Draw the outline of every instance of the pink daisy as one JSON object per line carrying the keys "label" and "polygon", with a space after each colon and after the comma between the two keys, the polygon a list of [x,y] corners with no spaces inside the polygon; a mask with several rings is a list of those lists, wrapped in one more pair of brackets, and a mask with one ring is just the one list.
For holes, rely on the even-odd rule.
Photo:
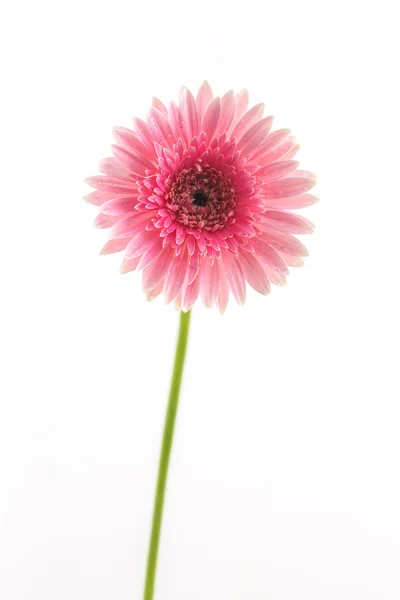
{"label": "pink daisy", "polygon": [[87,183],[96,190],[85,197],[87,201],[98,206],[100,210],[94,225],[101,228],[111,228],[110,236],[101,254],[125,251],[120,272],[142,270],[143,289],[149,301],[163,293],[167,303],[174,301],[178,310],[188,311],[199,297],[208,308],[215,303],[221,312],[225,312],[230,292],[239,304],[245,303],[246,283],[262,294],[269,294],[271,284],[284,285],[289,266],[301,266],[308,250],[293,234],[311,233],[314,227],[308,220],[289,211],[313,204],[318,198],[308,193],[315,183],[315,175],[298,168],[298,162],[293,159],[299,148],[289,129],[282,129],[271,132],[273,117],[263,117],[264,103],[248,108],[248,91],[242,91],[236,95],[230,90],[222,98],[214,97],[208,82],[203,82],[195,99],[188,89],[182,89],[179,105],[172,101],[168,110],[160,100],[154,99],[146,121],[136,118],[132,129],[116,127],[114,133],[113,157],[102,159],[99,168],[101,175],[88,178]]}

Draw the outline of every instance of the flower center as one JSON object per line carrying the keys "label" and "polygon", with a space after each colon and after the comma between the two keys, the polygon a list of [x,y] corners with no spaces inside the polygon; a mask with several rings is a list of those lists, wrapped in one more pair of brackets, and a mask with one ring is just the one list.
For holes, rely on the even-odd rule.
{"label": "flower center", "polygon": [[172,218],[188,228],[204,229],[213,232],[232,224],[235,220],[236,195],[234,185],[230,177],[213,167],[198,162],[191,166],[185,166],[175,177],[166,195],[166,205],[170,209]]}
{"label": "flower center", "polygon": [[196,190],[193,194],[193,203],[197,206],[205,207],[206,206],[209,199],[207,195],[204,191],[200,190]]}

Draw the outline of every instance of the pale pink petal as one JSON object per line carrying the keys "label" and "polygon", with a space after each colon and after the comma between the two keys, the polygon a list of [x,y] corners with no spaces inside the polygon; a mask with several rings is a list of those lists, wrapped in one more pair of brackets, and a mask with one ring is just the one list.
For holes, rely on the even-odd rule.
{"label": "pale pink petal", "polygon": [[115,198],[116,194],[111,192],[107,192],[99,191],[96,190],[84,196],[84,200],[89,203],[96,206],[100,206],[104,204],[105,202],[114,198]]}
{"label": "pale pink petal", "polygon": [[158,256],[161,251],[163,247],[162,243],[162,239],[156,237],[153,242],[153,245],[141,256],[139,265],[138,266],[138,270],[144,269],[146,267]]}
{"label": "pale pink petal", "polygon": [[136,117],[133,121],[136,134],[142,143],[147,147],[150,152],[154,152],[154,146],[152,137],[150,131],[146,122]]}
{"label": "pale pink petal", "polygon": [[152,100],[152,106],[157,110],[162,113],[165,118],[168,118],[168,111],[164,104],[163,104],[161,100],[154,96]]}
{"label": "pale pink petal", "polygon": [[166,246],[154,261],[143,270],[142,275],[142,286],[144,292],[148,292],[156,287],[164,278],[167,272],[173,256],[173,250],[170,246]]}
{"label": "pale pink petal", "polygon": [[231,138],[238,140],[242,137],[251,126],[262,118],[265,106],[264,103],[261,103],[256,105],[249,110],[244,115],[240,120],[232,131]]}
{"label": "pale pink petal", "polygon": [[146,293],[146,297],[147,301],[152,301],[156,298],[161,294],[163,290],[164,283],[162,280],[157,286],[148,292]]}
{"label": "pale pink petal", "polygon": [[225,271],[225,275],[232,293],[235,299],[239,305],[243,305],[246,297],[246,287],[243,272],[239,260],[234,257],[231,253],[225,252],[223,256]]}
{"label": "pale pink petal", "polygon": [[184,247],[178,256],[174,256],[171,260],[170,266],[166,274],[164,287],[165,301],[168,303],[175,299],[181,290],[184,282],[187,269],[188,257],[186,249]]}
{"label": "pale pink petal", "polygon": [[180,292],[176,297],[174,302],[174,306],[177,311],[181,311],[182,309],[182,293]]}
{"label": "pale pink petal", "polygon": [[137,267],[140,260],[140,257],[136,257],[131,259],[124,257],[120,266],[120,273],[123,274],[136,270]]}
{"label": "pale pink petal", "polygon": [[178,107],[175,102],[171,102],[168,113],[168,120],[174,135],[175,139],[177,140],[184,137],[181,125],[181,121]]}
{"label": "pale pink petal", "polygon": [[278,152],[278,149],[285,154],[287,152],[295,145],[295,141],[292,135],[290,137],[291,129],[281,129],[270,133],[260,146],[252,155],[253,160],[257,159],[260,166],[264,166],[278,160],[279,156],[275,157],[272,151]]}
{"label": "pale pink petal", "polygon": [[318,202],[318,198],[311,194],[302,194],[302,195],[290,197],[291,198],[272,198],[265,201],[265,205],[269,208],[286,209],[298,209],[306,207]]}
{"label": "pale pink petal", "polygon": [[120,215],[114,216],[116,215],[108,215],[101,213],[99,213],[95,219],[94,223],[94,227],[101,229],[113,227],[116,223],[121,220],[122,217]]}
{"label": "pale pink petal", "polygon": [[136,193],[137,189],[137,185],[135,181],[133,181],[130,183],[108,176],[103,176],[94,176],[90,177],[85,180],[86,184],[100,191],[109,192],[115,193],[115,195],[124,194],[132,194],[132,192]]}
{"label": "pale pink petal", "polygon": [[249,94],[247,90],[243,89],[236,95],[235,100],[235,113],[234,118],[232,122],[230,130],[234,128],[246,112],[248,108],[249,102]]}
{"label": "pale pink petal", "polygon": [[271,181],[285,177],[296,169],[298,165],[298,161],[292,160],[285,160],[272,163],[267,165],[256,172],[256,177],[261,179],[265,182]]}
{"label": "pale pink petal", "polygon": [[239,251],[239,257],[240,263],[245,279],[253,289],[261,294],[265,295],[270,292],[270,283],[263,267],[253,254],[245,251]]}
{"label": "pale pink petal", "polygon": [[286,276],[281,273],[271,268],[264,264],[264,268],[267,275],[271,283],[275,285],[281,286],[285,286],[286,284]]}
{"label": "pale pink petal", "polygon": [[[268,143],[268,147],[263,149],[259,156],[257,156],[257,160],[261,168],[282,159],[291,159],[297,153],[299,146],[296,142],[294,136],[289,135],[285,136],[284,132],[280,132],[280,134],[284,139],[276,145],[269,137],[269,135],[264,144]],[[290,130],[286,130],[287,133]]]}
{"label": "pale pink petal", "polygon": [[255,251],[255,255],[259,261],[275,270],[287,275],[288,271],[286,264],[279,254],[270,246],[259,238],[257,237],[251,239],[251,244]]}
{"label": "pale pink petal", "polygon": [[117,159],[119,161],[134,174],[142,176],[147,176],[146,170],[155,173],[157,168],[149,161],[145,157],[134,150],[121,146],[113,145],[112,148],[114,155]]}
{"label": "pale pink petal", "polygon": [[263,185],[263,194],[266,199],[279,197],[286,198],[302,194],[308,191],[315,186],[316,180],[311,178],[303,177],[288,177],[281,179],[272,181]]}
{"label": "pale pink petal", "polygon": [[164,147],[172,147],[174,140],[174,135],[169,124],[167,119],[165,118],[163,114],[154,108],[150,108],[148,115],[148,124],[154,140]]}
{"label": "pale pink petal", "polygon": [[128,258],[132,258],[138,256],[140,256],[155,244],[153,243],[158,239],[155,234],[154,230],[145,230],[138,233],[129,243],[126,248],[125,255]]}
{"label": "pale pink petal", "polygon": [[299,256],[303,257],[308,256],[308,252],[304,245],[296,238],[290,234],[275,230],[263,228],[264,231],[263,236],[263,241],[279,252],[282,252],[291,255]]}
{"label": "pale pink petal", "polygon": [[100,253],[102,255],[106,255],[118,252],[124,250],[129,242],[129,238],[123,238],[119,239],[109,239],[103,247]]}
{"label": "pale pink petal", "polygon": [[[125,146],[134,150],[149,160],[150,162],[157,163],[157,159],[153,144],[150,150],[148,146],[143,143],[132,130],[126,128],[120,127],[114,127],[113,131],[113,135],[117,145]],[[129,169],[124,168],[125,172],[129,172]]]}
{"label": "pale pink petal", "polygon": [[208,82],[209,81],[204,81],[200,87],[197,94],[196,98],[196,102],[199,119],[200,124],[201,123],[205,114],[207,109],[211,103],[213,99],[213,95],[212,90]]}
{"label": "pale pink petal", "polygon": [[196,102],[191,92],[186,88],[183,93],[179,108],[182,123],[182,127],[186,142],[189,145],[193,137],[198,135],[198,118],[197,111]]}
{"label": "pale pink petal", "polygon": [[122,197],[115,198],[104,203],[101,207],[101,213],[109,215],[121,215],[121,217],[125,216],[130,213],[134,212],[137,201],[137,197],[122,196]]}
{"label": "pale pink petal", "polygon": [[278,252],[289,267],[300,267],[304,266],[304,260],[301,258],[297,256],[291,256],[282,252]]}
{"label": "pale pink petal", "polygon": [[278,158],[284,158],[285,160],[289,160],[293,158],[297,153],[299,150],[300,146],[299,144],[295,144],[290,150]]}
{"label": "pale pink petal", "polygon": [[186,312],[190,310],[197,299],[199,295],[200,289],[200,277],[198,276],[189,284],[185,282],[182,289],[182,311]]}
{"label": "pale pink petal", "polygon": [[292,175],[296,176],[314,180],[316,182],[317,179],[315,174],[309,171],[298,169],[294,172],[294,174]]}
{"label": "pale pink petal", "polygon": [[126,237],[130,236],[131,237],[135,235],[146,228],[146,225],[155,217],[156,213],[155,211],[146,211],[142,212],[136,211],[132,216],[124,218],[118,221],[113,227],[111,231],[111,237],[115,239]]}
{"label": "pale pink petal", "polygon": [[221,110],[221,105],[220,98],[216,97],[213,101],[208,108],[205,114],[202,129],[207,135],[209,140],[211,140],[216,130],[220,116]]}
{"label": "pale pink petal", "polygon": [[221,104],[221,113],[219,122],[216,130],[216,134],[222,134],[228,132],[234,117],[236,104],[234,92],[231,90],[222,97]]}
{"label": "pale pink petal", "polygon": [[220,272],[218,262],[219,261],[210,259],[208,257],[204,259],[201,269],[200,277],[201,281],[201,294],[204,305],[209,308],[213,305],[218,294],[220,282]]}
{"label": "pale pink petal", "polygon": [[266,117],[262,119],[249,128],[245,134],[239,140],[237,145],[237,149],[241,151],[243,155],[253,152],[266,137],[272,126],[273,117]]}
{"label": "pale pink petal", "polygon": [[225,267],[222,256],[220,259],[216,261],[218,265],[219,270],[220,280],[219,289],[217,297],[216,302],[217,307],[222,315],[226,310],[229,298],[229,286],[225,274]]}
{"label": "pale pink petal", "polygon": [[99,170],[102,174],[109,175],[118,179],[124,180],[131,182],[129,171],[124,167],[118,163],[116,159],[112,157],[108,157],[103,159],[99,163]]}
{"label": "pale pink petal", "polygon": [[187,283],[190,285],[194,280],[197,276],[200,268],[200,254],[199,252],[195,252],[189,259],[187,277]]}
{"label": "pale pink petal", "polygon": [[271,226],[287,233],[300,234],[311,234],[314,230],[314,226],[310,221],[298,215],[289,212],[279,211],[267,211],[262,215],[263,223],[267,226]]}

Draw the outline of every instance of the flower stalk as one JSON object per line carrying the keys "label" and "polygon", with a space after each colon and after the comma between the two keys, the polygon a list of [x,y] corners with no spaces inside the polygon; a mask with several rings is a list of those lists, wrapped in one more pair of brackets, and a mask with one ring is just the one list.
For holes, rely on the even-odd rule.
{"label": "flower stalk", "polygon": [[159,464],[154,505],[146,573],[144,596],[144,600],[153,600],[154,596],[155,581],[163,513],[169,465],[174,433],[181,386],[187,346],[190,322],[190,311],[186,312],[181,312],[174,364],[164,428]]}

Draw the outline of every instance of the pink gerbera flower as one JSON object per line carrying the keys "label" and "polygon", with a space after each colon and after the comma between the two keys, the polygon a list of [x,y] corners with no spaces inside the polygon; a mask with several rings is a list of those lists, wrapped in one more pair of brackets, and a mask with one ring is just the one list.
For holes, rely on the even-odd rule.
{"label": "pink gerbera flower", "polygon": [[103,175],[87,178],[87,183],[96,190],[85,197],[89,202],[101,208],[95,223],[97,227],[111,227],[110,237],[102,251],[103,255],[124,250],[121,272],[142,270],[142,284],[149,300],[163,293],[167,303],[174,301],[177,308],[187,312],[200,295],[205,305],[210,308],[215,302],[222,313],[226,309],[230,291],[239,304],[244,304],[247,283],[262,295],[270,292],[270,284],[284,285],[289,266],[300,266],[307,250],[294,234],[312,233],[313,227],[309,221],[289,211],[310,205],[318,199],[307,193],[315,184],[314,174],[298,169],[298,162],[293,159],[298,149],[295,139],[287,128],[271,132],[273,117],[263,117],[264,105],[260,104],[248,109],[248,92],[243,91],[236,95],[230,90],[222,98],[214,97],[208,83],[204,81],[195,99],[188,89],[183,89],[179,104],[172,102],[168,110],[160,100],[154,99],[146,121],[135,119],[133,130],[117,126],[114,130],[113,158],[101,160],[99,170]]}

